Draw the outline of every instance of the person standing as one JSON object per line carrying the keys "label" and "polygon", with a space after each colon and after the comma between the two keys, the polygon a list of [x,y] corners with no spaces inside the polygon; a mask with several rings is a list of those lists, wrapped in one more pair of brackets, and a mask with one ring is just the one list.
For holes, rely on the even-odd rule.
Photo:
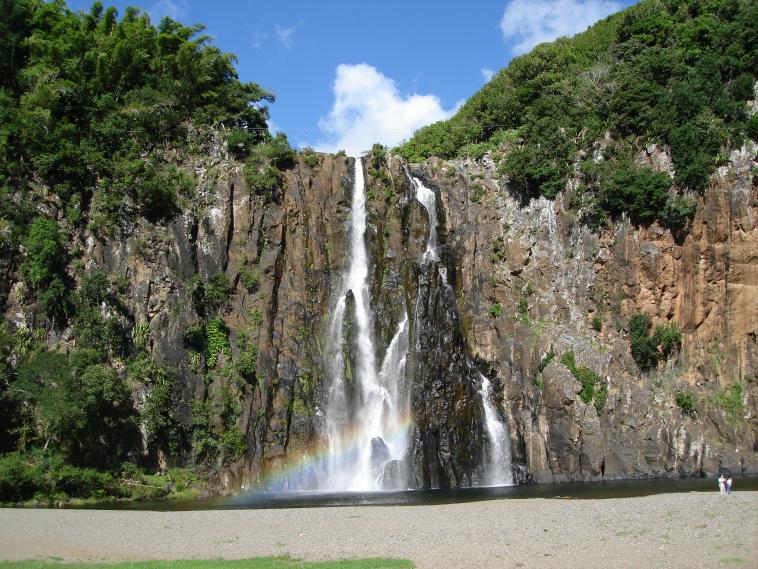
{"label": "person standing", "polygon": [[730,475],[726,481],[726,493],[731,495],[733,482],[731,475]]}
{"label": "person standing", "polygon": [[723,474],[720,474],[718,481],[719,491],[720,491],[720,495],[725,495],[725,485],[726,481]]}

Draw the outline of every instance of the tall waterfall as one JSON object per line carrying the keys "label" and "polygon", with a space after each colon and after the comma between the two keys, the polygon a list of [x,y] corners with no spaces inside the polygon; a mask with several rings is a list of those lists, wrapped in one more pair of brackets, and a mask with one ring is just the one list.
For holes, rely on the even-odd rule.
{"label": "tall waterfall", "polygon": [[491,383],[484,375],[480,373],[481,385],[480,393],[483,403],[488,440],[488,453],[485,474],[487,484],[492,486],[513,485],[513,478],[511,470],[511,455],[509,435],[507,426],[500,417],[496,408],[491,399]]}
{"label": "tall waterfall", "polygon": [[[396,473],[391,483],[388,479],[387,466],[398,465],[408,445],[407,419],[409,396],[404,388],[405,363],[408,346],[407,314],[402,320],[388,348],[378,374],[375,358],[375,348],[371,333],[371,314],[368,284],[368,260],[365,243],[366,217],[364,177],[361,159],[356,157],[349,237],[349,261],[338,299],[330,319],[330,348],[327,354],[327,366],[330,374],[325,423],[328,451],[323,474],[317,485],[321,489],[354,491],[379,489],[383,486],[404,486]],[[345,319],[352,312],[356,332],[348,346],[345,334]],[[354,350],[355,370],[345,359],[345,350]],[[349,301],[353,310],[347,310]]]}
{"label": "tall waterfall", "polygon": [[[326,451],[313,478],[290,481],[289,488],[341,491],[358,491],[407,488],[409,480],[408,463],[410,435],[410,390],[406,380],[406,363],[409,350],[409,315],[404,311],[381,362],[376,361],[377,350],[372,337],[372,314],[369,295],[369,271],[366,244],[366,200],[362,160],[356,157],[348,241],[348,261],[330,318],[325,341],[324,362],[328,374],[325,407],[321,433],[325,440]],[[486,483],[493,485],[512,484],[508,430],[491,399],[491,383],[481,375],[481,394],[488,437],[487,460],[485,467]],[[453,294],[438,252],[436,194],[408,172],[417,200],[425,207],[429,218],[429,237],[421,261],[438,275],[448,295]],[[474,365],[467,361],[468,367],[474,375]]]}

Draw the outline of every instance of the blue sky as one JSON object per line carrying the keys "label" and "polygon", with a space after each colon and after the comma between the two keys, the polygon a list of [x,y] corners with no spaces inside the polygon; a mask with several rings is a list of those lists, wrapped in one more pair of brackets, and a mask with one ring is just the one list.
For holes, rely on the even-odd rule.
{"label": "blue sky", "polygon": [[[276,94],[277,100],[270,107],[272,126],[286,132],[293,144],[325,150],[344,148],[353,154],[369,147],[374,140],[393,145],[408,137],[420,126],[448,117],[458,105],[478,90],[491,72],[506,66],[510,59],[543,41],[583,31],[591,23],[635,2],[628,0],[489,0],[467,3],[444,0],[384,0],[369,2],[286,0],[135,0],[102,3],[116,6],[121,13],[126,5],[137,6],[150,13],[155,22],[167,15],[186,24],[203,23],[219,48],[237,55],[240,79],[255,82]],[[67,0],[73,10],[89,10],[91,0]]]}

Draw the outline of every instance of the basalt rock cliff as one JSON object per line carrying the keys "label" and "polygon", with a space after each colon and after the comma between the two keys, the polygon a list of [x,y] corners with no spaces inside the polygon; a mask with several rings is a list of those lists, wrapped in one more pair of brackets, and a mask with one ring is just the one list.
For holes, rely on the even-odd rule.
{"label": "basalt rock cliff", "polygon": [[[413,487],[463,487],[480,482],[485,440],[478,374],[491,379],[499,410],[509,425],[516,480],[550,482],[711,474],[724,467],[738,473],[758,473],[758,194],[755,176],[756,145],[749,142],[711,177],[688,233],[682,239],[656,223],[640,227],[623,218],[594,231],[582,222],[571,197],[575,184],[554,200],[524,196],[506,177],[498,174],[489,153],[481,160],[432,160],[412,165],[394,156],[366,156],[367,224],[373,335],[380,359],[405,313],[410,320],[408,380],[411,386],[412,444],[406,461]],[[209,433],[241,432],[241,450],[224,469],[220,485],[230,489],[261,478],[316,445],[324,414],[326,377],[322,351],[328,318],[347,258],[346,239],[354,160],[343,155],[303,154],[284,174],[279,195],[261,197],[245,185],[241,163],[228,154],[219,134],[209,134],[194,157],[180,164],[197,176],[196,198],[171,219],[154,223],[143,219],[107,239],[82,230],[67,247],[81,247],[75,281],[88,272],[101,271],[121,286],[119,319],[133,332],[141,326],[145,347],[155,361],[175,370],[171,415],[189,441],[183,449],[160,457],[159,461],[178,464],[198,459],[192,448],[204,412]],[[636,313],[650,314],[654,324],[673,321],[682,328],[681,347],[649,372],[640,372],[630,353],[628,321]],[[232,287],[218,311],[228,343],[215,353],[193,347],[187,331],[204,320],[193,297],[197,281],[206,282],[224,274]],[[409,172],[435,191],[441,272],[424,270],[419,261],[429,234],[428,213],[415,198]],[[34,329],[38,314],[11,265],[6,276],[5,319],[17,329]],[[667,148],[653,145],[637,153],[636,162],[670,173]],[[69,328],[47,334],[48,349],[66,352],[76,348]],[[739,415],[718,401],[734,384],[741,385]],[[594,372],[593,396],[588,402],[574,366]],[[695,395],[695,405],[685,411],[675,399],[683,390]],[[135,407],[143,406],[151,386],[135,384]],[[104,301],[103,314],[115,310]]]}

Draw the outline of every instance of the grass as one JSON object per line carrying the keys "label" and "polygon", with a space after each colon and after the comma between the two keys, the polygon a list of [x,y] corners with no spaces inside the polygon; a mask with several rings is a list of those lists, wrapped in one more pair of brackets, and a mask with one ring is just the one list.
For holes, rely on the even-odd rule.
{"label": "grass", "polygon": [[411,569],[415,566],[409,561],[377,558],[319,562],[306,562],[284,557],[266,557],[237,560],[191,560],[128,562],[113,564],[68,564],[45,561],[34,561],[0,562],[0,569],[179,569]]}

